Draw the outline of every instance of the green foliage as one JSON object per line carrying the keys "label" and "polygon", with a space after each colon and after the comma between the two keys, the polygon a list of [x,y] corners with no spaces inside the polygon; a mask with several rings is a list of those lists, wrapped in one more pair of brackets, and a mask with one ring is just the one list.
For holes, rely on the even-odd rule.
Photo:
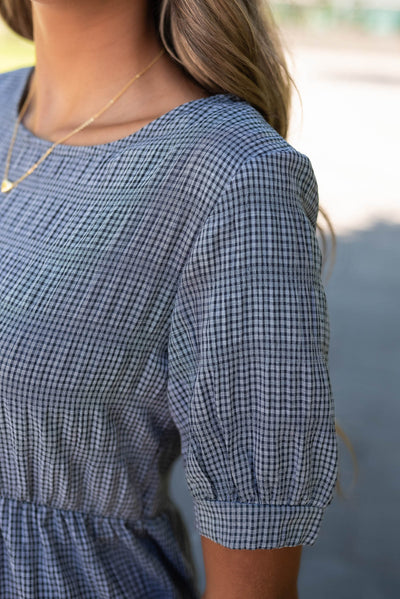
{"label": "green foliage", "polygon": [[322,30],[340,26],[345,24],[383,35],[400,32],[400,10],[379,7],[379,0],[376,3],[376,8],[364,6],[362,2],[354,0],[346,4],[329,0],[271,0],[271,7],[278,23],[282,25],[286,22],[305,27],[310,27]]}
{"label": "green foliage", "polygon": [[1,20],[0,22],[0,72],[11,70],[22,67],[31,65],[35,63],[34,43],[28,41],[12,32]]}

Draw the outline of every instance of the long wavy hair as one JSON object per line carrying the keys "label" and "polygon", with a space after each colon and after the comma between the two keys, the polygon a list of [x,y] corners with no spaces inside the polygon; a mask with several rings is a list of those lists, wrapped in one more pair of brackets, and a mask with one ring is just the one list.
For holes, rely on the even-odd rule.
{"label": "long wavy hair", "polygon": [[[267,0],[149,0],[156,30],[165,49],[191,79],[212,94],[230,92],[245,100],[258,110],[265,119],[283,138],[287,139],[292,102],[293,90],[299,91],[290,74],[285,56],[286,45]],[[32,0],[0,0],[0,14],[11,29],[24,38],[33,41]],[[336,236],[331,221],[319,203],[319,213],[324,219],[331,235],[331,270],[335,261],[336,249]],[[327,239],[323,227],[317,222],[316,227],[321,240],[322,265],[324,268],[327,260]],[[335,429],[351,453],[357,471],[357,461],[350,441],[335,419]],[[336,485],[339,495],[343,496],[338,478]]]}

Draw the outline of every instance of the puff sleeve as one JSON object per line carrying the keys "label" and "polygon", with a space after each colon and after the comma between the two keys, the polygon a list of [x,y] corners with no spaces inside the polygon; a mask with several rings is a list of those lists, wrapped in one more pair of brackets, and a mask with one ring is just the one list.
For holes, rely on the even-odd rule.
{"label": "puff sleeve", "polygon": [[186,481],[193,499],[196,530],[201,534],[227,547],[239,549],[274,548],[315,543],[324,511],[331,502],[337,475],[337,449],[332,392],[328,366],[329,322],[326,297],[321,278],[322,259],[315,228],[318,209],[318,188],[309,157],[293,149],[254,154],[237,167],[201,227],[182,270],[171,316],[168,346],[168,399],[170,412],[179,431]]}

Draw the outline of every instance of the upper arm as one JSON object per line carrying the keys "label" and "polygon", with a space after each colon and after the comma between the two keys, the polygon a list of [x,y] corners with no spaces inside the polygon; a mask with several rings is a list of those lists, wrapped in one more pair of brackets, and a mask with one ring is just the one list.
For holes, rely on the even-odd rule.
{"label": "upper arm", "polygon": [[232,558],[244,566],[236,570],[243,581],[248,566],[279,578],[289,562],[294,572],[302,545],[316,542],[324,511],[332,500],[337,473],[337,445],[328,361],[329,323],[326,298],[321,279],[321,254],[316,236],[315,221],[318,210],[318,193],[311,164],[305,156],[295,151],[257,154],[242,164],[230,181],[201,229],[183,269],[172,312],[168,352],[169,375],[168,392],[170,411],[179,431],[186,480],[193,499],[196,529],[202,537],[207,537],[205,559],[212,570],[216,551],[229,573]]}
{"label": "upper arm", "polygon": [[275,599],[297,599],[297,581],[301,558],[302,546],[288,547],[273,549],[258,549],[252,550],[227,548],[201,535],[201,540],[206,578],[206,589],[202,599]]}

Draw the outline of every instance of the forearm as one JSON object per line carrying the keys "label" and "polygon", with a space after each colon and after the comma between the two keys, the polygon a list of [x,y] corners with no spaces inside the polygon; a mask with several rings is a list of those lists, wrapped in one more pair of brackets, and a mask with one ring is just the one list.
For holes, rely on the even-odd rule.
{"label": "forearm", "polygon": [[206,581],[206,587],[201,599],[298,599],[297,582],[300,565],[302,546],[286,547],[271,549],[240,550],[227,548],[201,535]]}

